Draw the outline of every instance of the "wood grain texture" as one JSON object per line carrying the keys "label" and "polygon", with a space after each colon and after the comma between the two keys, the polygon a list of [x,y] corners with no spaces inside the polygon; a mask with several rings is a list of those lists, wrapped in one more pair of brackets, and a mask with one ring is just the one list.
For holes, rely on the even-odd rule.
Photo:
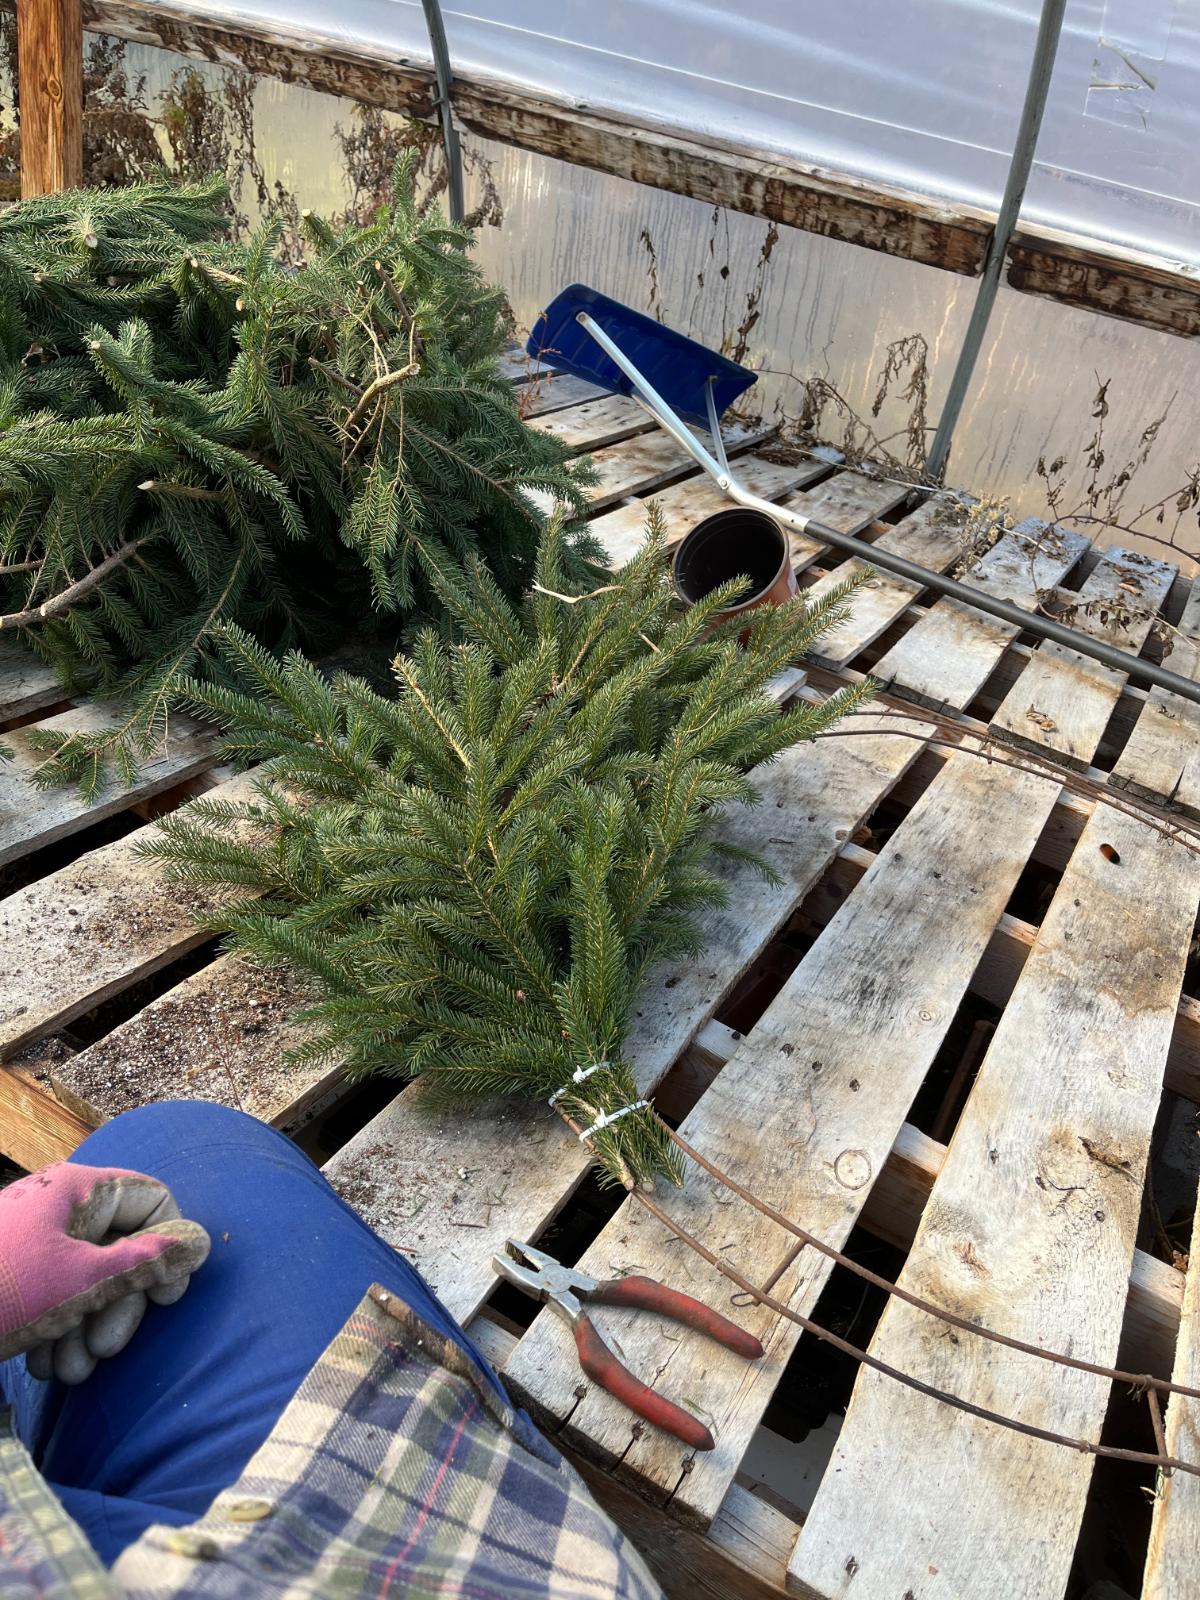
{"label": "wood grain texture", "polygon": [[[1141,798],[1166,804],[1193,818],[1200,818],[1200,708],[1157,686],[1152,687],[1128,741],[1113,769],[1110,782]],[[1200,589],[1191,588],[1175,634],[1171,634],[1162,664],[1188,678],[1200,677]]]}
{"label": "wood grain texture", "polygon": [[552,436],[574,453],[598,449],[646,432],[659,425],[636,401],[624,396],[609,396],[530,417],[529,424],[534,430]]}
{"label": "wood grain texture", "polygon": [[[1008,769],[1002,775],[962,754],[949,761],[681,1128],[684,1137],[743,1184],[835,1246],[843,1243],[870,1193],[1055,798],[1057,785]],[[765,1342],[766,1359],[748,1364],[703,1337],[636,1314],[607,1312],[605,1322],[635,1373],[655,1375],[669,1395],[698,1412],[717,1438],[715,1451],[696,1456],[685,1475],[683,1447],[652,1427],[634,1438],[631,1415],[598,1388],[576,1399],[579,1376],[566,1326],[542,1312],[510,1361],[507,1375],[522,1395],[590,1453],[640,1481],[644,1492],[673,1493],[672,1511],[703,1525],[713,1518],[800,1334],[795,1324],[763,1307],[746,1307],[734,1315]],[[760,1283],[781,1266],[774,1294],[808,1315],[828,1277],[829,1260],[811,1251],[785,1267],[790,1237],[693,1167],[682,1190],[659,1196],[677,1222]],[[731,1286],[632,1200],[627,1201],[583,1257],[582,1269],[600,1278],[636,1271],[662,1279],[726,1311]]]}
{"label": "wood grain texture", "polygon": [[140,763],[136,781],[128,787],[114,776],[93,796],[85,799],[75,783],[45,789],[37,787],[33,779],[48,757],[34,748],[31,736],[39,732],[70,733],[100,733],[119,727],[129,718],[129,706],[108,704],[79,706],[7,734],[3,740],[13,757],[0,764],[0,865],[6,864],[118,812],[131,807],[209,767],[213,761],[213,730],[186,716],[172,716],[165,742]]}
{"label": "wood grain texture", "polygon": [[[452,1314],[465,1321],[495,1285],[490,1258],[508,1235],[535,1240],[577,1185],[588,1165],[582,1148],[546,1107],[508,1104],[450,1117],[434,1116],[422,1107],[419,1085],[408,1088],[331,1159],[325,1174],[382,1237],[408,1254],[433,1281]],[[643,1094],[651,1091],[801,899],[860,820],[883,798],[920,749],[919,744],[884,737],[822,740],[789,751],[759,774],[760,805],[732,813],[724,827],[729,837],[764,854],[780,877],[769,885],[735,862],[719,868],[730,887],[729,905],[704,913],[705,954],[652,976],[635,1007],[625,1048]]]}
{"label": "wood grain texture", "polygon": [[[1159,1480],[1154,1506],[1141,1600],[1179,1600],[1195,1587],[1200,1556],[1200,1478],[1177,1472]],[[1186,1278],[1173,1381],[1192,1388],[1200,1387],[1200,1248],[1193,1248]],[[1200,1401],[1172,1394],[1166,1407],[1165,1428],[1167,1453],[1200,1466]],[[1200,1214],[1193,1227],[1194,1246],[1200,1245]]]}
{"label": "wood grain texture", "polygon": [[[0,1059],[7,1059],[25,1044],[61,1026],[204,941],[207,935],[196,926],[193,915],[204,903],[200,895],[168,883],[158,866],[138,858],[137,847],[146,830],[139,831],[84,855],[67,866],[0,901]],[[210,791],[211,796],[237,800],[251,797],[255,780],[249,773]]]}
{"label": "wood grain texture", "polygon": [[599,400],[607,396],[605,391],[573,375],[549,372],[545,368],[536,370],[516,395],[519,413],[526,421],[583,403]]}
{"label": "wood grain texture", "polygon": [[[917,1234],[924,1208],[946,1158],[947,1147],[910,1123],[903,1124],[864,1205],[860,1224],[878,1237],[908,1252]],[[1134,1254],[1118,1364],[1127,1370],[1170,1377],[1175,1360],[1184,1290],[1184,1273],[1139,1249]],[[708,1066],[703,1081],[705,1089],[736,1051],[742,1036],[714,1019],[704,1026],[686,1057],[695,1072],[699,1059],[707,1058]]]}
{"label": "wood grain texture", "polygon": [[0,1154],[24,1170],[33,1171],[49,1163],[66,1159],[91,1130],[91,1125],[55,1099],[49,1091],[19,1066],[0,1066]]}
{"label": "wood grain texture", "polygon": [[30,651],[16,643],[7,643],[0,651],[0,723],[8,722],[64,700],[67,693],[53,670]]}
{"label": "wood grain texture", "polygon": [[[1055,756],[1072,768],[1087,768],[1095,754],[1128,675],[1052,641],[1043,641],[991,720],[992,731],[1009,742]],[[1136,655],[1144,643],[1175,576],[1176,567],[1132,551],[1104,550],[1094,570],[1079,589],[1075,612],[1068,619],[1074,629]]]}
{"label": "wood grain texture", "polygon": [[[590,460],[598,474],[598,481],[586,491],[593,512],[602,510],[623,497],[649,493],[657,487],[699,470],[689,453],[665,431],[657,428],[653,432],[591,453]],[[731,456],[769,437],[774,429],[735,423],[723,431],[727,454]],[[697,430],[702,441],[708,436]]]}
{"label": "wood grain texture", "polygon": [[[964,710],[981,690],[1019,629],[951,599],[941,599],[873,666],[872,675],[890,691],[926,705]],[[1008,532],[962,575],[962,582],[1033,611],[1040,593],[1061,583],[1088,548],[1088,539],[1072,530],[1052,528],[1032,518]]]}
{"label": "wood grain texture", "polygon": [[92,1126],[139,1105],[172,1099],[204,1099],[235,1107],[277,1127],[292,1127],[336,1088],[342,1074],[339,1065],[327,1063],[288,1066],[283,1056],[306,1040],[309,1031],[295,1020],[296,1013],[315,998],[314,988],[280,968],[265,969],[228,955],[182,981],[111,1032],[51,1071],[51,1081],[58,1097]]}
{"label": "wood grain texture", "polygon": [[[850,618],[836,633],[825,636],[813,658],[830,667],[841,667],[880,636],[893,621],[903,613],[922,590],[922,586],[869,567],[867,563],[854,558],[842,562],[806,591],[815,602],[833,587],[864,571],[873,571],[854,594]],[[945,571],[961,556],[963,517],[956,503],[936,494],[875,541],[876,547],[919,563],[936,572]]]}
{"label": "wood grain texture", "polygon": [[[1200,887],[1200,863],[1146,826],[1099,806],[1070,863],[961,1117],[900,1282],[909,1289],[1002,1332],[1110,1366],[1116,1355],[1139,1218],[1144,1170]],[[892,1600],[907,1589],[965,1600],[1059,1600],[1068,1578],[1093,1459],[968,1416],[862,1368],[841,1434],[793,1558],[789,1576],[800,1591],[863,1600]],[[1107,1382],[947,1330],[926,1315],[893,1299],[881,1319],[871,1351],[896,1368],[974,1402],[1069,1436],[1099,1439],[1108,1398]],[[1104,841],[1115,843],[1122,861],[1114,865],[1099,851]],[[904,1440],[904,1472],[896,1471],[899,1440]],[[869,1535],[860,1518],[870,1505]]]}
{"label": "wood grain texture", "polygon": [[80,186],[83,172],[83,45],[80,0],[17,0],[18,77],[21,88],[19,119],[22,198],[27,198]]}
{"label": "wood grain texture", "polygon": [[[722,491],[702,473],[651,496],[664,515],[668,545],[676,544],[702,519],[732,506]],[[643,546],[646,536],[646,502],[618,506],[591,521],[588,529],[604,545],[609,565],[615,569],[627,562]],[[804,483],[829,472],[828,462],[808,461],[792,466],[771,462],[753,453],[738,460],[737,473],[743,484],[764,498],[775,500]],[[803,542],[816,553],[821,547],[808,540]]]}

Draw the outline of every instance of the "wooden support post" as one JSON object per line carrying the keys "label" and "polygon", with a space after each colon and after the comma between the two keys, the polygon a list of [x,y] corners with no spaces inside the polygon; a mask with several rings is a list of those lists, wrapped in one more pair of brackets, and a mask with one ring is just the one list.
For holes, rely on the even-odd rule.
{"label": "wooden support post", "polygon": [[21,192],[23,199],[81,185],[82,179],[82,123],[83,101],[82,58],[83,54],[81,0],[17,0]]}

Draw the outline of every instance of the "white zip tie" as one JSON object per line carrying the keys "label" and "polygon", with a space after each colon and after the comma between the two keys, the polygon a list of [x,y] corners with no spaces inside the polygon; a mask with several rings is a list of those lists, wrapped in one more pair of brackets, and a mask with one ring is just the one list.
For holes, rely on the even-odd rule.
{"label": "white zip tie", "polygon": [[[577,1067],[572,1076],[572,1083],[578,1084],[583,1082],[594,1073],[611,1067],[612,1063],[608,1059],[585,1067]],[[558,1100],[570,1091],[570,1085],[565,1085],[553,1093],[549,1098],[548,1103],[551,1107],[556,1106]]]}
{"label": "white zip tie", "polygon": [[635,1111],[649,1106],[650,1102],[645,1099],[640,1099],[609,1114],[601,1114],[591,1126],[579,1134],[580,1140],[585,1140],[597,1132]]}

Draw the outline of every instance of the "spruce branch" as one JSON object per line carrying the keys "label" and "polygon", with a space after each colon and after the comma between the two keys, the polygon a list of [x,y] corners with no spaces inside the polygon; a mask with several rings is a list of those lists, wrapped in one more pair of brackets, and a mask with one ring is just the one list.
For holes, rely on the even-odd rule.
{"label": "spruce branch", "polygon": [[[38,606],[0,616],[0,631],[29,627],[62,614],[83,599],[109,576],[115,569],[131,559],[149,540],[150,535],[121,545],[80,579]],[[28,565],[18,570],[28,570]]]}

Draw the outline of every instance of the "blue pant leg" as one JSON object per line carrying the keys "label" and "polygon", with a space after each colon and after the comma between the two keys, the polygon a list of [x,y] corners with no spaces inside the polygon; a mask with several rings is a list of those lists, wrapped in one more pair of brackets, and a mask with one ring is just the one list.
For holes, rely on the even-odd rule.
{"label": "blue pant leg", "polygon": [[[500,1381],[410,1263],[381,1241],[335,1193],[317,1169],[289,1139],[247,1115],[205,1102],[172,1102],[127,1112],[90,1135],[71,1159],[85,1164],[124,1167],[157,1176],[173,1191],[183,1215],[202,1223],[213,1240],[212,1255],[177,1306],[150,1308],[133,1342],[76,1389],[48,1386],[37,1444],[39,1466],[107,1562],[153,1521],[184,1523],[204,1513],[216,1494],[233,1482],[371,1283],[378,1281],[471,1353],[504,1393]],[[26,1386],[13,1384],[18,1414],[30,1399]]]}

